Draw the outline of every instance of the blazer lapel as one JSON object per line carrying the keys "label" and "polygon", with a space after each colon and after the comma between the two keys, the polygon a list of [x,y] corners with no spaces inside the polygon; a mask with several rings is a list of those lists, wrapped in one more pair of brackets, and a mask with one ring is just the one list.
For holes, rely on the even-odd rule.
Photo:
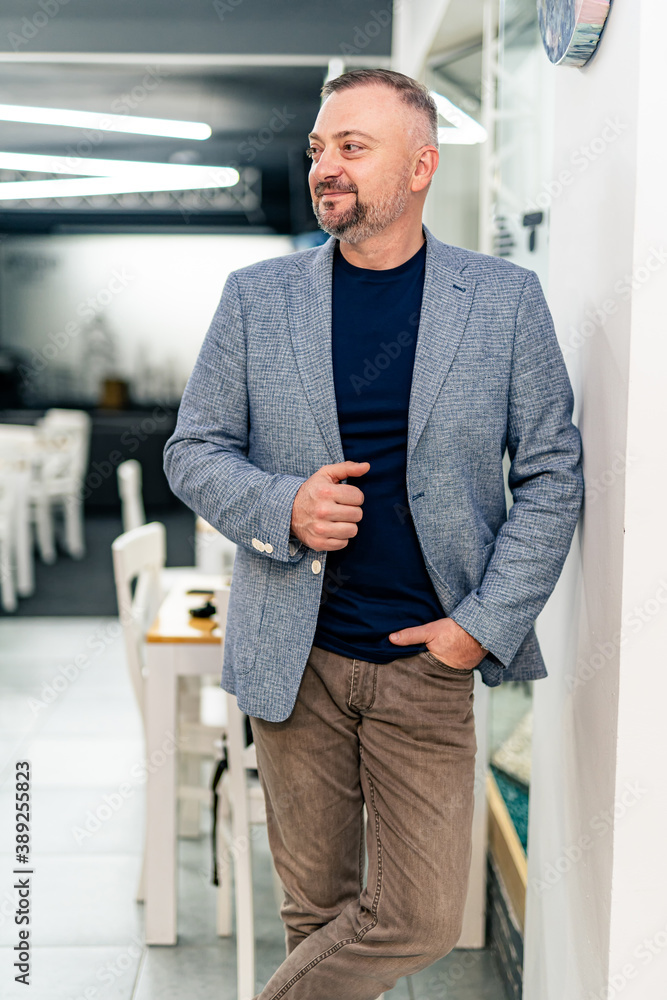
{"label": "blazer lapel", "polygon": [[474,297],[475,281],[447,266],[451,248],[434,238],[424,225],[427,242],[425,278],[414,364],[408,416],[407,462],[409,462],[426,423],[436,398],[446,378],[464,331]]}
{"label": "blazer lapel", "polygon": [[332,320],[332,269],[335,238],[331,236],[304,265],[301,261],[299,270],[291,273],[286,285],[290,333],[303,386],[310,406],[324,438],[332,463],[344,461],[344,455],[339,429],[333,372],[331,344]]}

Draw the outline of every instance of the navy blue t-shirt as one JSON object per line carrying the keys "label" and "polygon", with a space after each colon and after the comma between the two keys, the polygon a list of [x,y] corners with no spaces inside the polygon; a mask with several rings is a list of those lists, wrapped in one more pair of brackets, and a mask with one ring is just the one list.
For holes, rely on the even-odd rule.
{"label": "navy blue t-shirt", "polygon": [[360,487],[365,497],[357,533],[343,549],[328,551],[319,616],[313,644],[342,655],[380,663],[426,650],[426,643],[396,646],[387,638],[391,632],[446,617],[428,574],[408,505],[406,474],[408,411],[425,273],[426,243],[412,258],[395,268],[376,270],[357,267],[344,260],[337,241],[334,255],[332,297],[332,361],[339,425],[345,460],[368,461],[371,469],[363,476],[347,478],[347,483]]}

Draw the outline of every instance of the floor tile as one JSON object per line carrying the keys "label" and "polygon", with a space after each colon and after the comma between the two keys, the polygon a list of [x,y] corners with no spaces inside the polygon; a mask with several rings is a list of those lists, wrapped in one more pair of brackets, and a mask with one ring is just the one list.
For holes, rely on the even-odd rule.
{"label": "floor tile", "polygon": [[411,977],[411,986],[415,1000],[434,1000],[445,997],[449,1000],[507,1000],[492,957],[488,949],[456,949],[448,955],[430,967]]}
{"label": "floor tile", "polygon": [[44,739],[40,737],[32,739],[12,741],[0,741],[0,761],[5,765],[19,756],[30,761],[32,774],[31,780],[34,788],[42,786],[90,787],[97,785],[101,787],[117,786],[142,773],[145,756],[143,740],[138,739],[130,726],[130,738],[98,739],[75,737],[68,739]]}
{"label": "floor tile", "polygon": [[[145,812],[143,785],[134,784],[120,794],[117,786],[86,788],[34,787],[32,795],[32,817],[31,848],[34,855],[61,854],[120,854],[139,855],[143,847],[144,816]],[[7,846],[13,842],[14,820],[14,791],[6,785],[0,796],[0,844]]]}
{"label": "floor tile", "polygon": [[[34,856],[31,907],[31,922],[34,940],[39,942],[41,947],[97,945],[122,946],[143,932],[143,907],[134,901],[140,870],[140,856]],[[16,929],[8,906],[0,907],[3,919],[0,925],[0,946],[13,946]],[[13,867],[11,855],[0,855],[0,870],[3,874],[3,884],[8,886],[2,902],[16,903],[9,879]]]}
{"label": "floor tile", "polygon": [[73,737],[116,737],[121,733],[124,739],[131,737],[143,739],[143,727],[139,710],[132,694],[131,698],[120,696],[105,696],[103,700],[86,699],[85,709],[81,698],[65,697],[53,707],[52,711],[45,713],[44,721],[40,728],[40,736]]}
{"label": "floor tile", "polygon": [[40,945],[35,950],[31,964],[30,984],[27,988],[6,974],[14,960],[12,948],[0,948],[0,965],[3,969],[3,1000],[61,1000],[131,1000],[145,947],[138,936],[135,940],[129,939],[123,946],[103,947],[73,947],[53,948]]}
{"label": "floor tile", "polygon": [[150,947],[139,974],[138,984],[133,1000],[204,1000],[237,1000],[236,985],[236,963],[225,950],[215,945],[204,946]]}

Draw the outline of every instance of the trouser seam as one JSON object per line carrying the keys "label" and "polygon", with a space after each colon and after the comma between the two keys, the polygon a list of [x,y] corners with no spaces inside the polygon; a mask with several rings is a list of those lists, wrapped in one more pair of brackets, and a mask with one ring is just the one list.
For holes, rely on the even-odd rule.
{"label": "trouser seam", "polygon": [[356,665],[356,658],[352,663],[349,698],[348,696],[348,705],[351,709],[353,707],[354,685],[355,681]]}
{"label": "trouser seam", "polygon": [[375,789],[368,769],[362,759],[362,763],[369,783],[371,805],[374,817],[377,861],[377,872],[376,887],[373,902],[371,906],[372,920],[358,931],[356,936],[339,941],[325,952],[313,959],[275,993],[270,1000],[280,1000],[307,972],[311,970],[326,958],[334,954],[346,945],[357,943],[372,929],[378,924],[377,912],[381,895],[383,870],[382,859],[382,846],[380,836],[380,819],[375,802]]}

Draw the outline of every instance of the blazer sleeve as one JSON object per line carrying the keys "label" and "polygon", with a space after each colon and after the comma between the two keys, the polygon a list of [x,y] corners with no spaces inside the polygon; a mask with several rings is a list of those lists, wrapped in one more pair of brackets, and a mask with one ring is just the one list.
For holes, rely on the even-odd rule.
{"label": "blazer sleeve", "polygon": [[172,491],[189,507],[230,540],[283,562],[297,562],[305,553],[306,547],[290,534],[292,507],[297,491],[305,479],[291,475],[271,474],[255,466],[248,458],[249,428],[249,404],[246,376],[246,345],[241,302],[236,275],[232,272],[226,281],[221,298],[182,397],[175,430],[164,447],[164,470]]}
{"label": "blazer sleeve", "polygon": [[529,270],[520,295],[516,317],[508,404],[507,449],[511,463],[507,482],[514,499],[507,518],[497,534],[495,547],[481,584],[458,604],[450,616],[481,643],[503,667],[507,667],[554,589],[569,550],[583,500],[582,448],[581,435],[572,422],[573,391],[538,275]]}

